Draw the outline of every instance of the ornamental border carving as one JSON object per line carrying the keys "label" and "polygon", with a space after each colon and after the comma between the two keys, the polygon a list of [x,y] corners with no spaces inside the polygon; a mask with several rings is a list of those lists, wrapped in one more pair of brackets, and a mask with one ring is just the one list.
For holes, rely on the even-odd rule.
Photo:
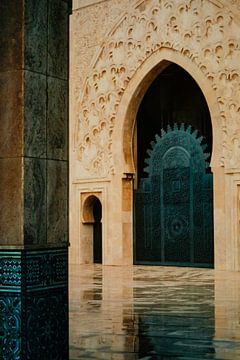
{"label": "ornamental border carving", "polygon": [[[77,113],[75,128],[74,146],[83,176],[101,178],[114,174],[116,168],[113,156],[113,133],[118,117],[118,109],[124,93],[134,75],[152,55],[164,49],[170,49],[174,52],[180,53],[200,71],[215,93],[219,108],[220,118],[220,125],[223,141],[222,148],[218,156],[218,165],[233,169],[240,169],[240,61],[240,25],[230,8],[223,5],[223,1],[213,0],[141,0],[122,14],[121,18],[105,38],[93,63],[92,68],[84,83],[81,97],[77,101],[76,107]],[[232,4],[239,6],[236,0]]]}

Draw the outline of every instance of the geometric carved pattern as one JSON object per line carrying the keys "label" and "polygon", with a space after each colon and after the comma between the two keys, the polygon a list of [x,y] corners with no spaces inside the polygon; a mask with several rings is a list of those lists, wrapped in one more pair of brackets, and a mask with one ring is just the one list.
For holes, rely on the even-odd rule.
{"label": "geometric carved pattern", "polygon": [[[114,172],[114,166],[112,154],[112,134],[116,121],[118,108],[123,94],[132,78],[139,68],[152,54],[160,51],[165,48],[181,53],[193,65],[201,71],[203,76],[215,92],[221,116],[220,122],[223,138],[223,147],[219,157],[219,164],[232,168],[240,168],[240,107],[239,103],[240,93],[240,26],[237,19],[231,11],[231,6],[223,6],[219,0],[178,0],[172,1],[166,0],[136,1],[136,6],[121,18],[105,40],[93,66],[92,73],[87,77],[80,101],[76,100],[78,105],[75,135],[75,147],[77,151],[83,176],[87,175],[101,177]],[[239,3],[235,0],[230,2],[237,7]]]}
{"label": "geometric carved pattern", "polygon": [[67,277],[67,249],[50,249],[52,250],[36,251],[30,251],[24,250],[16,252],[6,251],[0,251],[0,292],[12,291],[21,292],[21,285],[24,283],[28,284],[26,291],[34,290],[38,290],[57,287],[66,285]]}
{"label": "geometric carved pattern", "polygon": [[3,291],[3,286],[5,290],[7,286],[11,287],[11,288],[13,292],[13,288],[18,289],[21,284],[22,273],[21,260],[21,253],[11,252],[9,257],[5,252],[4,253],[0,253],[0,291]]}
{"label": "geometric carved pattern", "polygon": [[26,339],[26,352],[28,356],[27,359],[60,359],[64,360],[68,359],[68,296],[67,287],[63,288],[55,289],[50,289],[47,291],[43,291],[31,293],[26,297],[26,303],[27,331],[28,335]]}
{"label": "geometric carved pattern", "polygon": [[1,292],[0,297],[0,359],[4,359],[8,360],[13,359],[21,359],[20,355],[21,347],[21,325],[22,321],[21,314],[22,314],[21,307],[21,296],[7,296],[7,294],[2,294]]}
{"label": "geometric carved pattern", "polygon": [[28,253],[26,257],[26,267],[27,271],[26,275],[27,283],[29,284],[28,289],[35,290],[57,287],[61,286],[61,285],[65,286],[67,279],[67,263],[66,250],[51,250],[51,252],[45,251],[39,251]]}
{"label": "geometric carved pattern", "polygon": [[[151,149],[147,150],[149,157],[145,159],[145,162],[148,166],[143,170],[151,176],[159,175],[162,169],[168,169],[168,176],[166,180],[169,185],[169,180],[171,181],[171,170],[179,168],[177,167],[186,168],[190,166],[195,174],[199,172],[204,173],[205,169],[209,167],[208,161],[210,154],[205,152],[207,148],[207,144],[203,143],[203,137],[199,135],[198,130],[193,130],[193,128],[182,123],[180,124],[174,123],[172,127],[168,125],[166,133],[164,129],[161,130],[161,137],[157,134],[155,136],[156,142],[151,142]],[[178,188],[176,183],[172,186]],[[195,160],[191,162],[191,157]],[[182,176],[188,176],[183,174],[182,174]]]}
{"label": "geometric carved pattern", "polygon": [[67,289],[68,269],[68,253],[67,249],[49,249],[41,251],[32,251],[28,250],[16,251],[5,251],[1,250],[0,257],[0,359],[10,360],[14,359],[57,359],[64,360],[68,359],[68,293]]}
{"label": "geometric carved pattern", "polygon": [[0,298],[0,359],[8,360],[19,359],[17,360],[38,359],[55,359],[64,360],[68,359],[68,297],[67,286],[56,289],[49,289],[46,291],[28,292],[28,294],[20,294],[13,296],[8,293],[1,293]]}
{"label": "geometric carved pattern", "polygon": [[167,132],[161,130],[161,137],[156,135],[156,142],[151,141],[151,148],[147,152],[149,156],[146,160],[148,166],[144,169],[148,174],[148,178],[142,178],[138,189],[135,193],[135,215],[136,237],[136,262],[159,262],[163,264],[175,263],[182,263],[186,265],[203,264],[210,266],[213,260],[212,204],[212,174],[205,172],[209,165],[206,160],[209,158],[209,154],[205,153],[206,144],[202,144],[203,138],[197,131],[192,129],[190,125],[188,127],[183,124],[179,125],[175,123],[172,128],[168,126]]}

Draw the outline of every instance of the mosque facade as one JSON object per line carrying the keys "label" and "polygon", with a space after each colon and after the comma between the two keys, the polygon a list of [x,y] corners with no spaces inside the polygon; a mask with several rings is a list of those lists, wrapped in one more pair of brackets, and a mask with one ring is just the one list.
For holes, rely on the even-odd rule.
{"label": "mosque facade", "polygon": [[[210,0],[186,0],[96,1],[74,1],[70,24],[70,228],[70,263],[94,263],[94,249],[99,237],[96,233],[95,208],[101,208],[101,257],[104,264],[118,265],[138,263],[137,247],[140,240],[153,251],[152,239],[158,237],[162,231],[166,246],[178,247],[178,239],[185,236],[189,253],[202,244],[190,244],[208,225],[204,219],[212,217],[211,234],[206,236],[212,237],[213,264],[216,269],[239,270],[239,255],[240,143],[239,139],[240,119],[240,65],[239,61],[240,47],[240,1]],[[138,219],[137,198],[142,183],[147,176],[144,172],[144,160],[154,161],[147,153],[148,148],[153,152],[151,141],[157,144],[156,136],[162,132],[169,133],[180,128],[183,122],[184,132],[200,131],[194,138],[205,137],[210,155],[207,173],[212,173],[211,216],[202,204],[194,215],[196,204],[201,201],[195,190],[189,190],[189,196],[193,198],[193,204],[188,202],[185,219],[176,213],[184,211],[184,206],[168,215],[180,219],[173,224],[166,215],[170,205],[164,205],[164,199],[159,202],[160,221],[155,215],[148,220]],[[146,198],[140,206],[148,213],[146,202],[157,212],[157,202]],[[145,223],[142,231],[147,233],[149,228],[152,235],[139,240],[138,224]],[[195,231],[200,213],[203,218],[203,227]],[[164,263],[164,259],[160,257],[149,261]],[[185,234],[189,226],[193,229],[191,234]],[[191,77],[192,85],[187,84],[187,77]],[[171,238],[171,229],[177,233]],[[191,165],[198,160],[191,158]],[[160,198],[166,196],[163,189]],[[204,111],[206,115],[196,116]],[[196,101],[198,91],[200,100]],[[191,90],[196,86],[199,90]],[[175,165],[168,166],[173,169]]]}

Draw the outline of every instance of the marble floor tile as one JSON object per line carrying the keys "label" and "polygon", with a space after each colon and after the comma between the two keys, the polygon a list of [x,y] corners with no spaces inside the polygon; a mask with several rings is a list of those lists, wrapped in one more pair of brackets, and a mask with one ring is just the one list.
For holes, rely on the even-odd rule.
{"label": "marble floor tile", "polygon": [[119,360],[133,360],[137,359],[146,360],[202,360],[207,359],[230,360],[240,360],[240,273],[226,272],[218,272],[212,269],[203,269],[168,267],[136,266],[127,266],[75,265],[70,267],[70,360],[88,359]]}

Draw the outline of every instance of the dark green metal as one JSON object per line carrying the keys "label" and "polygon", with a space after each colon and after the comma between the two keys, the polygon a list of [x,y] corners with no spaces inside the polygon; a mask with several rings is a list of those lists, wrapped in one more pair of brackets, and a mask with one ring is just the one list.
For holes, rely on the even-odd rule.
{"label": "dark green metal", "polygon": [[174,124],[172,129],[169,125],[167,131],[161,130],[161,136],[156,135],[156,141],[151,142],[151,149],[147,151],[149,156],[146,160],[147,166],[145,170],[149,176],[141,179],[138,189],[135,193],[135,263],[152,263],[197,266],[213,266],[213,237],[212,174],[206,171],[209,167],[207,160],[209,156],[205,151],[207,144],[202,144],[203,138],[197,130],[193,130],[191,126],[187,127],[183,124]]}

